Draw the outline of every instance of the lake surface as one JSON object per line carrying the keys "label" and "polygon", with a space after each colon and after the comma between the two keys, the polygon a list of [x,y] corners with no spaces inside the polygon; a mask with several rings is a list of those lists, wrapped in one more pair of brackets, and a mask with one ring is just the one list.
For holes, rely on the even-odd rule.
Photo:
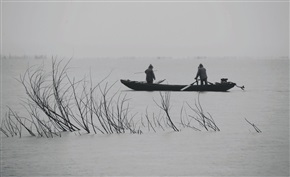
{"label": "lake surface", "polygon": [[[158,115],[160,110],[154,101],[159,102],[160,98],[159,92],[138,92],[130,90],[120,83],[119,79],[126,79],[144,81],[145,77],[144,71],[151,63],[154,67],[156,80],[166,79],[163,83],[174,84],[189,84],[193,82],[198,66],[201,62],[207,70],[209,82],[219,82],[221,78],[227,78],[240,86],[245,85],[244,91],[236,87],[227,92],[171,92],[171,106],[170,113],[173,120],[181,131],[175,133],[169,128],[164,130],[159,129],[155,132],[144,127],[141,135],[127,133],[107,135],[102,134],[68,133],[63,133],[62,137],[46,138],[31,137],[23,131],[23,138],[1,136],[1,176],[148,176],[289,176],[289,59],[229,59],[159,58],[126,58],[108,58],[72,59],[69,65],[70,69],[68,74],[72,78],[81,79],[85,76],[92,76],[92,80],[95,85],[108,75],[106,82],[113,84],[112,93],[119,91],[130,99],[130,110],[136,119],[140,119],[147,111],[149,115]],[[26,111],[21,104],[26,97],[24,89],[16,79],[30,66],[43,64],[49,72],[51,65],[51,60],[21,59],[2,59],[2,91],[1,95],[2,107],[2,119],[7,111],[6,105],[10,107],[18,113],[24,116]],[[219,132],[207,131],[197,131],[179,126],[181,109],[185,104],[194,105],[199,96],[203,109],[211,114],[220,130]],[[246,122],[245,118],[256,125],[263,133],[258,133]],[[191,114],[189,109],[187,114]]]}

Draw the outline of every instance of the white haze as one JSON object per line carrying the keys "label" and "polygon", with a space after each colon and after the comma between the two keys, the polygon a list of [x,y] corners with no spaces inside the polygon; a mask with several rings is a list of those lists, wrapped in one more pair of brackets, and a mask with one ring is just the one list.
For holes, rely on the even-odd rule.
{"label": "white haze", "polygon": [[129,56],[201,56],[288,56],[289,50],[289,1],[260,1],[256,2],[246,1],[236,1],[174,2],[142,2],[138,1],[132,2],[119,1],[108,2],[52,1],[44,1],[36,2],[20,1],[12,2],[3,0],[1,11],[2,17],[1,21],[2,25],[2,55],[55,55],[69,57],[91,57],[108,56],[112,57]]}

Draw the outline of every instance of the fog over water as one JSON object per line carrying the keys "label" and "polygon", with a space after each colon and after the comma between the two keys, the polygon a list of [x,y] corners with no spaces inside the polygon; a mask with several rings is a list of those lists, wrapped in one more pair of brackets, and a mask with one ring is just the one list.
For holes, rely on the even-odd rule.
{"label": "fog over water", "polygon": [[[173,132],[171,128],[151,130],[146,126],[141,126],[143,134],[139,135],[127,133],[107,135],[90,133],[63,133],[62,137],[57,137],[48,139],[31,137],[25,132],[22,137],[7,138],[2,134],[1,146],[2,160],[2,176],[94,176],[109,175],[134,176],[138,175],[145,176],[166,176],[170,175],[187,176],[249,176],[289,176],[289,59],[262,60],[250,59],[239,60],[225,59],[221,60],[209,59],[161,59],[153,58],[148,60],[127,58],[91,59],[71,59],[69,76],[81,79],[85,75],[91,74],[93,83],[97,83],[111,72],[106,82],[115,83],[113,90],[127,95],[130,100],[130,109],[132,114],[137,113],[134,119],[140,122],[141,118],[147,111],[149,116],[158,115],[160,111],[154,102],[160,100],[159,92],[137,92],[131,90],[120,83],[118,79],[145,80],[145,74],[133,74],[145,70],[149,64],[153,64],[157,80],[165,79],[168,84],[177,83],[182,84],[191,83],[195,75],[198,64],[202,62],[208,71],[209,81],[214,82],[223,77],[227,77],[232,81],[245,86],[245,91],[235,87],[228,92],[204,92],[200,94],[200,100],[204,110],[212,115],[221,131],[217,132],[198,131],[180,126],[180,111],[185,102],[194,105],[198,96],[198,92],[172,92],[170,113],[173,120],[181,131]],[[25,98],[24,88],[14,79],[24,72],[28,66],[44,64],[45,68],[49,71],[51,60],[23,59],[5,59],[3,63],[3,85],[2,102],[3,106],[2,118],[7,105],[14,109],[21,115],[25,115],[26,110],[20,104],[20,98]],[[245,118],[255,124],[263,133],[258,133],[246,122]],[[192,114],[189,109],[187,114]],[[195,126],[200,128],[197,122]]]}
{"label": "fog over water", "polygon": [[[31,136],[22,127],[22,137],[7,137],[1,132],[0,159],[0,176],[289,176],[289,0],[273,1],[237,1],[233,0],[197,1],[105,1],[70,1],[62,0],[48,1],[4,0],[0,2],[1,10],[1,122],[6,117],[9,107],[22,117],[29,117],[23,103],[27,98],[24,87],[17,81],[31,65],[35,68],[43,66],[44,71],[50,72],[53,58],[64,63],[70,59],[68,77],[77,80],[86,78],[96,84],[106,78],[102,84],[113,85],[110,95],[117,93],[125,96],[129,99],[130,113],[142,134],[111,134],[76,132],[62,132],[60,137],[48,138]],[[145,81],[144,71],[151,63],[154,67],[157,81],[165,79],[164,84],[189,84],[193,82],[200,62],[206,68],[209,81],[214,83],[225,77],[241,86],[245,85],[245,90],[235,87],[227,92],[170,92],[170,115],[180,132],[174,132],[167,124],[154,130],[144,123],[146,113],[152,121],[154,116],[165,116],[155,103],[160,103],[160,92],[134,92],[121,83],[119,79],[127,79],[139,81]],[[197,121],[192,120],[192,124],[202,130],[198,131],[181,125],[181,112],[189,118],[193,113],[186,104],[194,106],[199,98],[204,111],[212,116],[220,131],[216,132],[203,129]],[[258,133],[245,119],[256,125],[262,132]]]}

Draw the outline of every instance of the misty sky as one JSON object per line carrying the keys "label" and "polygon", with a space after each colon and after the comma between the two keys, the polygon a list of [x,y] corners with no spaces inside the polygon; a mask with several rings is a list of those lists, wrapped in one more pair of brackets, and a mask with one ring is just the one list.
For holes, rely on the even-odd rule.
{"label": "misty sky", "polygon": [[90,57],[111,56],[115,57],[132,56],[142,57],[151,56],[240,56],[289,56],[289,2],[187,2],[13,2],[3,1],[2,6],[2,51],[4,55],[32,55],[36,54],[55,55],[69,57]]}

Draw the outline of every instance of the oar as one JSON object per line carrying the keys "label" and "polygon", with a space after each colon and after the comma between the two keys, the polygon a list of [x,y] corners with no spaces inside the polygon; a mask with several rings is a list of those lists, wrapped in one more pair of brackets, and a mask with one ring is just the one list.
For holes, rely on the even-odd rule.
{"label": "oar", "polygon": [[189,87],[197,82],[199,80],[196,80],[196,81],[182,88],[181,91],[183,91],[187,89]]}
{"label": "oar", "polygon": [[155,82],[155,84],[159,84],[166,80],[167,79],[165,79]]}

